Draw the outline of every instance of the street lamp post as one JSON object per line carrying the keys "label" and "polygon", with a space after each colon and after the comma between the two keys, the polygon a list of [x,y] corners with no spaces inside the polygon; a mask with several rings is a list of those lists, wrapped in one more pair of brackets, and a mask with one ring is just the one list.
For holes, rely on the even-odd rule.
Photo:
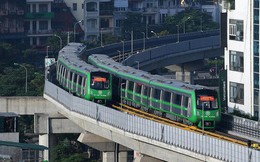
{"label": "street lamp post", "polygon": [[180,37],[179,30],[179,25],[175,25],[177,26],[177,43],[179,43],[179,35]]}
{"label": "street lamp post", "polygon": [[25,80],[25,93],[27,93],[27,68],[24,66],[20,64],[16,63],[14,63],[15,66],[19,66],[24,68],[25,70],[26,75]]}
{"label": "street lamp post", "polygon": [[122,42],[122,50],[123,62],[124,60],[124,40],[120,41]]}
{"label": "street lamp post", "polygon": [[184,30],[183,28],[185,34],[185,29],[186,31],[185,27],[186,29],[185,25],[186,21],[190,19],[190,17],[189,17],[185,20],[184,21]]}
{"label": "street lamp post", "polygon": [[118,62],[120,62],[121,58],[121,51],[117,50],[118,54]]}
{"label": "street lamp post", "polygon": [[158,38],[160,37],[157,35],[158,34],[153,31],[150,32],[152,33]]}
{"label": "street lamp post", "polygon": [[74,43],[75,41],[75,28],[77,24],[82,22],[84,20],[81,20],[75,23],[74,24],[74,29],[73,27],[74,31],[73,29],[74,39]]}
{"label": "street lamp post", "polygon": [[62,41],[61,37],[56,34],[55,34],[52,36],[58,37],[60,40],[60,50],[62,47]]}
{"label": "street lamp post", "polygon": [[144,32],[140,32],[143,34],[143,52],[145,49],[145,33]]}
{"label": "street lamp post", "polygon": [[140,66],[139,65],[139,61],[135,61],[136,64],[137,62],[137,65],[138,71]]}
{"label": "street lamp post", "polygon": [[47,46],[46,49],[46,58],[50,57],[48,55],[48,48],[51,46]]}
{"label": "street lamp post", "polygon": [[133,29],[131,32],[131,53],[133,56]]}
{"label": "street lamp post", "polygon": [[103,36],[102,29],[101,27],[100,32],[101,43],[101,47],[105,47],[103,45]]}
{"label": "street lamp post", "polygon": [[218,74],[217,65],[217,58],[215,58],[216,66],[215,64],[216,68],[216,78]]}
{"label": "street lamp post", "polygon": [[203,32],[202,20],[202,16],[201,14],[200,21],[200,31]]}
{"label": "street lamp post", "polygon": [[205,116],[204,109],[204,102],[202,102],[202,126],[203,136],[204,134],[204,114]]}
{"label": "street lamp post", "polygon": [[121,106],[121,110],[122,108],[123,101],[122,97],[123,85],[127,84],[125,83],[121,83],[121,87],[120,90],[121,88],[120,93],[121,105],[120,103]]}

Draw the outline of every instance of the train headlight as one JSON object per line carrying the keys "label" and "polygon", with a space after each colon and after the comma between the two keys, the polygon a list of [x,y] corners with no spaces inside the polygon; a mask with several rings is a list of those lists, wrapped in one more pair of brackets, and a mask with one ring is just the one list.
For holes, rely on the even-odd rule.
{"label": "train headlight", "polygon": [[198,110],[197,112],[197,116],[200,116],[200,112]]}
{"label": "train headlight", "polygon": [[107,96],[110,96],[111,94],[110,90],[107,94]]}
{"label": "train headlight", "polygon": [[93,95],[93,91],[91,89],[90,94]]}
{"label": "train headlight", "polygon": [[217,118],[219,115],[219,111],[217,111],[216,114]]}

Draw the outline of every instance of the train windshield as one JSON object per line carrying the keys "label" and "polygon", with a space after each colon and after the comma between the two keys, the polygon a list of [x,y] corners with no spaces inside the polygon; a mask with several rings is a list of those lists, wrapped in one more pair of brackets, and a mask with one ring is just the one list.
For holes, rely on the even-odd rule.
{"label": "train windshield", "polygon": [[91,88],[93,89],[102,90],[106,90],[110,88],[110,81],[109,74],[101,72],[94,72],[96,73],[91,73]]}
{"label": "train windshield", "polygon": [[213,90],[197,90],[196,93],[196,104],[198,109],[210,110],[214,110],[219,108],[218,101],[218,99],[217,92]]}

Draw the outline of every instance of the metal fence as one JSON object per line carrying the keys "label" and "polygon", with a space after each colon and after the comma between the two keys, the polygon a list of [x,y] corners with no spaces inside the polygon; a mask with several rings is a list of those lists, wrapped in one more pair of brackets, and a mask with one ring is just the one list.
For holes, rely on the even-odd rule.
{"label": "metal fence", "polygon": [[259,151],[232,143],[211,137],[184,130],[174,127],[162,124],[139,117],[122,112],[100,105],[94,103],[74,96],[53,84],[51,82],[45,81],[45,94],[62,104],[70,110],[76,112],[105,123],[122,130],[131,133],[151,139],[162,142],[171,146],[175,146],[184,149],[192,151],[196,153],[215,158],[223,161],[232,162],[243,162],[247,161],[254,162],[259,162],[260,156],[260,151]]}
{"label": "metal fence", "polygon": [[250,138],[255,138],[257,141],[258,143],[260,140],[260,123],[256,121],[251,120],[236,116],[234,116],[226,114],[222,114],[222,121],[219,129],[223,129],[226,131],[232,131],[232,132],[241,134],[249,137]]}

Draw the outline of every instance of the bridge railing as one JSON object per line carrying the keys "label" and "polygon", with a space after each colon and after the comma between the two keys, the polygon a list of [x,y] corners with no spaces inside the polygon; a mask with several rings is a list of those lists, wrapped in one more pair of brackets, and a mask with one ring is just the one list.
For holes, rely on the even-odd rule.
{"label": "bridge railing", "polygon": [[100,122],[102,122],[122,130],[126,132],[132,133],[132,138],[146,137],[148,142],[152,140],[167,144],[169,149],[176,151],[175,147],[177,147],[195,152],[203,155],[212,157],[223,161],[234,162],[243,162],[247,161],[254,162],[259,162],[260,156],[260,151],[255,150],[250,148],[211,137],[204,135],[184,130],[174,127],[162,124],[152,121],[133,115],[122,112],[85,100],[81,98],[76,97],[64,90],[46,80],[44,94],[54,99],[68,109],[68,110],[79,113],[94,119]]}
{"label": "bridge railing", "polygon": [[149,64],[151,60],[152,61],[158,60],[169,59],[172,57],[181,56],[185,56],[184,54],[185,52],[189,52],[187,57],[193,57],[197,59],[202,59],[208,56],[200,55],[190,55],[189,53],[191,52],[202,51],[220,48],[220,37],[219,35],[217,36],[212,36],[201,38],[184,41],[176,43],[177,42],[163,45],[157,48],[151,48],[137,54],[132,55],[122,62],[125,65],[131,66],[134,65],[137,60],[141,66],[141,64]]}

